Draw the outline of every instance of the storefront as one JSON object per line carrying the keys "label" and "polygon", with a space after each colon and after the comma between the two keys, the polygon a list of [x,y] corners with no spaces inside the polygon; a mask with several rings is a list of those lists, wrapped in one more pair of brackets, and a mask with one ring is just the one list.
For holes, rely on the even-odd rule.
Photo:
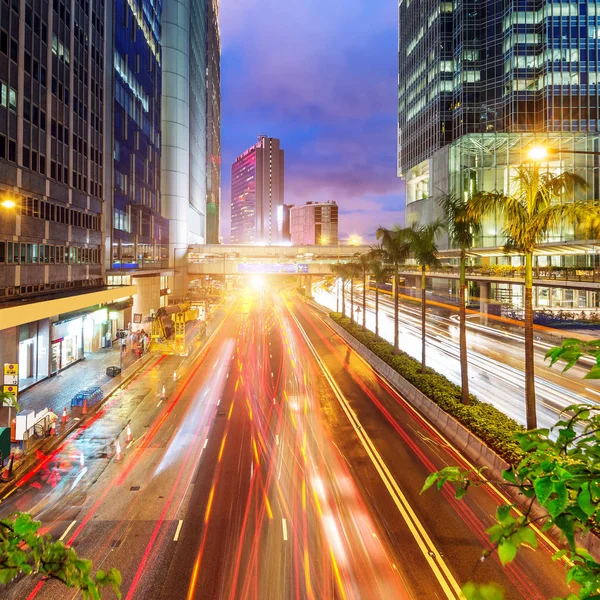
{"label": "storefront", "polygon": [[83,317],[78,317],[69,320],[53,323],[51,329],[51,374],[55,374],[66,367],[83,358],[84,354],[84,341]]}
{"label": "storefront", "polygon": [[19,368],[19,388],[22,390],[47,377],[49,364],[48,356],[49,322],[48,318],[39,321],[26,324],[19,326],[18,358]]}

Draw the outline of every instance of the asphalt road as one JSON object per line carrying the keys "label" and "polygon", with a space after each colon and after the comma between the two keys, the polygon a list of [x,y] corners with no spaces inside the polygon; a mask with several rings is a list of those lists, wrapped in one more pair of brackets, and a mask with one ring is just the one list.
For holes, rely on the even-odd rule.
{"label": "asphalt road", "polygon": [[[39,468],[0,503],[1,514],[26,509],[44,522],[44,528],[93,560],[94,568],[119,567],[123,576],[123,597],[176,599],[393,598],[458,598],[459,587],[467,581],[498,581],[506,587],[508,598],[547,598],[568,593],[563,583],[565,564],[550,560],[551,543],[543,538],[541,551],[522,550],[518,560],[505,571],[494,557],[479,561],[499,498],[496,490],[479,488],[458,503],[449,492],[418,494],[424,480],[433,469],[465,461],[326,326],[317,312],[287,290],[256,290],[234,298],[214,315],[212,336],[205,346],[186,358],[157,356],[86,428],[79,428],[53,457],[40,457]],[[0,598],[76,598],[76,594],[55,582],[27,578],[0,589]],[[119,461],[113,441],[118,438],[123,452]],[[133,441],[126,440],[126,424],[130,419]]]}
{"label": "asphalt road", "polygon": [[[481,399],[494,405],[520,423],[525,425],[524,386],[524,345],[522,332],[515,326],[499,325],[492,322],[482,325],[480,317],[469,315],[467,333],[470,391]],[[560,363],[551,369],[544,357],[546,352],[553,344],[538,339],[535,350],[537,411],[539,427],[550,427],[556,422],[561,411],[571,404],[585,401],[596,404],[600,401],[600,387],[596,381],[582,380],[587,370],[580,364],[563,374]],[[427,306],[427,364],[457,384],[461,382],[458,338],[459,337],[457,312],[437,306]],[[421,355],[421,325],[420,306],[400,302],[400,348],[420,361]],[[393,300],[382,292],[380,296],[379,326],[381,336],[393,342]],[[336,296],[320,283],[315,289],[315,299],[332,310],[336,310]],[[375,330],[374,292],[369,292],[367,296],[367,325],[370,330]],[[362,292],[355,289],[355,307],[360,306],[362,311]],[[349,316],[349,292],[347,292],[346,311]],[[362,324],[362,312],[358,313],[358,321]]]}

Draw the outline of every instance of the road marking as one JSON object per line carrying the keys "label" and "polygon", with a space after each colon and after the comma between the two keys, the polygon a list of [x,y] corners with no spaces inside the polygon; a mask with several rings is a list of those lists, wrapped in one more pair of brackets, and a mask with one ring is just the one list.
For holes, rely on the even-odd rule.
{"label": "road marking", "polygon": [[587,387],[586,386],[585,390],[595,394],[598,395],[600,395],[600,392],[597,391]]}
{"label": "road marking", "polygon": [[161,403],[162,405],[162,400],[158,402],[157,407],[160,407]]}
{"label": "road marking", "polygon": [[178,541],[181,529],[182,528],[183,520],[179,520],[179,521],[173,540],[174,542]]}
{"label": "road marking", "polygon": [[71,523],[64,532],[59,539],[59,541],[61,541],[65,539],[69,532],[77,522],[76,520],[73,520]]}
{"label": "road marking", "polygon": [[384,461],[335,381],[314,347],[308,336],[295,315],[288,309],[307,345],[320,367],[356,434],[393,500],[396,506],[438,582],[446,597],[453,600],[462,597],[460,586],[450,571],[447,565],[434,544],[389,470]]}
{"label": "road marking", "polygon": [[288,539],[287,528],[286,519],[284,518],[282,518],[282,523],[283,537],[284,541],[287,541]]}
{"label": "road marking", "polygon": [[209,438],[206,438],[204,444],[203,449],[205,449],[207,447],[208,439]]}
{"label": "road marking", "polygon": [[276,445],[279,445],[279,434],[276,434]]}
{"label": "road marking", "polygon": [[221,399],[222,398],[219,398],[216,404],[218,406],[219,406]]}
{"label": "road marking", "polygon": [[1,500],[2,501],[9,497],[11,494],[15,492],[17,488],[15,487],[6,494]]}

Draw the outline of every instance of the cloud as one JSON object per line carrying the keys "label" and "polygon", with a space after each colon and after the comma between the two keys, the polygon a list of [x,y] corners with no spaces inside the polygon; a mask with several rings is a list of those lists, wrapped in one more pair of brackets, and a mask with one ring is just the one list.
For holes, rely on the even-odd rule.
{"label": "cloud", "polygon": [[292,3],[275,0],[237,0],[223,3],[221,7],[223,126],[223,195],[222,228],[225,234],[230,226],[228,216],[230,165],[261,133],[280,138],[285,152],[286,202],[301,203],[311,200],[337,200],[342,215],[340,229],[354,229],[359,233],[367,233],[380,216],[395,222],[401,220],[404,203],[403,185],[396,173],[397,113],[397,15],[394,4],[375,3],[367,0],[308,0]]}

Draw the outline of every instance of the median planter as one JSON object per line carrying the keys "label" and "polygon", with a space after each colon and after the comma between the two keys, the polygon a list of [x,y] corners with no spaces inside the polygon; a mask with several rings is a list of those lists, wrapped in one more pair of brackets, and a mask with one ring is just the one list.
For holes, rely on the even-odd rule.
{"label": "median planter", "polygon": [[491,451],[486,464],[491,468],[497,465],[498,457],[506,461],[497,474],[509,464],[516,464],[524,457],[518,443],[513,439],[515,434],[524,430],[518,423],[491,405],[480,401],[471,394],[471,405],[462,405],[460,387],[429,367],[426,374],[422,374],[420,362],[404,353],[393,355],[393,346],[385,340],[376,340],[374,334],[350,323],[349,319],[332,312],[330,322],[335,330],[370,362],[375,369],[392,382],[402,395],[440,429],[453,434],[453,440],[474,460],[481,458],[482,454]]}

